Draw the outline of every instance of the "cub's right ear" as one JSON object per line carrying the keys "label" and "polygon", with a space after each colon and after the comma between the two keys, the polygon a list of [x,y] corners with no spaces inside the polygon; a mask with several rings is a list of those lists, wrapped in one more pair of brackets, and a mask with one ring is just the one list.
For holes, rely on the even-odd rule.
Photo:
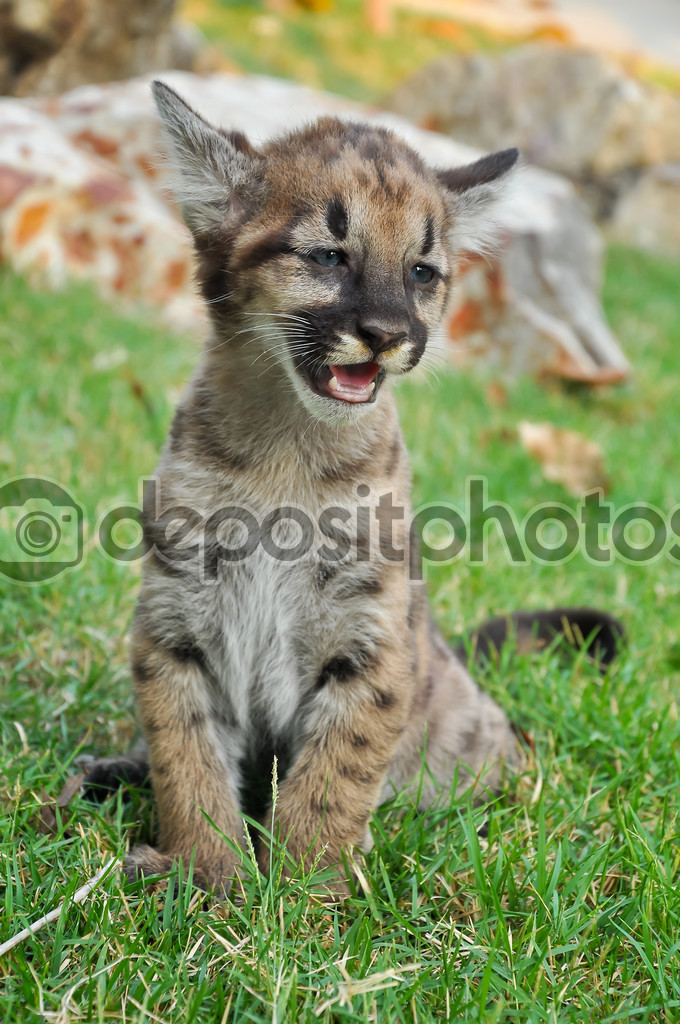
{"label": "cub's right ear", "polygon": [[225,132],[212,126],[197,113],[169,86],[159,80],[152,82],[152,90],[163,128],[164,135],[169,145],[174,173],[173,187],[176,198],[181,205],[186,224],[196,236],[226,222],[238,214],[254,187],[262,158],[241,132]]}

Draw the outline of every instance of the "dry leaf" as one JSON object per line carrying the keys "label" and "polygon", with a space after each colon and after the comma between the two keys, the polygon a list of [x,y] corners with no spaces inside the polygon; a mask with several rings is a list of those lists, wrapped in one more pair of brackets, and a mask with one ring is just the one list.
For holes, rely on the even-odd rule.
{"label": "dry leaf", "polygon": [[[65,811],[73,797],[80,791],[85,776],[83,772],[68,777],[56,800],[51,800],[45,789],[41,790],[41,797],[42,803],[39,809],[37,827],[43,834],[52,835],[59,833],[59,824],[55,809],[60,808],[62,823],[69,819]],[[71,836],[72,832],[68,828],[64,830],[64,836]]]}
{"label": "dry leaf", "polygon": [[58,833],[58,824],[54,809],[55,805],[54,801],[51,801],[48,795],[43,788],[40,795],[43,802],[39,807],[37,825],[38,831],[45,835],[52,835]]}
{"label": "dry leaf", "polygon": [[85,773],[81,772],[75,775],[67,777],[66,781],[61,791],[56,800],[57,807],[63,808],[67,806],[73,798],[80,790],[85,777]]}
{"label": "dry leaf", "polygon": [[486,398],[490,405],[501,407],[506,407],[508,404],[508,393],[506,387],[499,382],[495,381],[490,383],[486,389]]}
{"label": "dry leaf", "polygon": [[572,495],[579,496],[595,488],[601,488],[606,491],[609,485],[604,465],[603,453],[599,445],[575,431],[561,429],[550,423],[532,423],[522,420],[518,425],[518,433],[522,444],[526,451],[539,462],[547,480],[561,483]]}

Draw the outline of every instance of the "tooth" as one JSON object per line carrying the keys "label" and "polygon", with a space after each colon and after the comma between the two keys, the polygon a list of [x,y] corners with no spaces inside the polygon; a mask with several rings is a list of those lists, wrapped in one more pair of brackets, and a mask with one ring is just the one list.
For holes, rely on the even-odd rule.
{"label": "tooth", "polygon": [[369,394],[372,393],[375,389],[375,380],[374,382],[373,380],[367,388]]}
{"label": "tooth", "polygon": [[331,390],[338,390],[338,382],[336,376],[332,376],[328,383],[328,388]]}

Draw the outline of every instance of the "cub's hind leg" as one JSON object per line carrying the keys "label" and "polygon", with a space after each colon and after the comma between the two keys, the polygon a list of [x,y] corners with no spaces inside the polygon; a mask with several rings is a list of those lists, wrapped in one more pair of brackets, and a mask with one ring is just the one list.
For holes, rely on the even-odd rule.
{"label": "cub's hind leg", "polygon": [[236,797],[238,779],[226,753],[228,744],[218,731],[219,722],[215,712],[213,690],[200,651],[184,643],[172,647],[154,643],[138,626],[133,636],[132,661],[140,718],[148,742],[151,779],[159,817],[158,851],[145,846],[135,847],[126,860],[125,869],[130,877],[167,870],[181,857],[186,867],[194,853],[196,878],[226,889],[234,874],[237,858],[220,833],[240,843],[243,839],[243,828]]}
{"label": "cub's hind leg", "polygon": [[515,734],[504,712],[497,703],[476,685],[466,669],[450,649],[435,623],[425,610],[422,623],[415,631],[416,647],[417,685],[409,722],[390,768],[381,799],[387,799],[400,789],[410,786],[418,795],[419,808],[425,809],[442,793],[448,793],[455,777],[459,793],[473,786],[479,792],[495,792],[501,784],[503,767],[518,762],[519,750]]}

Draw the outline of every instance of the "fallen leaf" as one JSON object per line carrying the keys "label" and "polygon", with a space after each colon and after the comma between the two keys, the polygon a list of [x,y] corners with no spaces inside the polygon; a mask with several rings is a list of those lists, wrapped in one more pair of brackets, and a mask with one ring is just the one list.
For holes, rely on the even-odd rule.
{"label": "fallen leaf", "polygon": [[486,389],[486,397],[489,404],[499,407],[506,407],[508,404],[508,393],[506,387],[499,382],[491,382]]}
{"label": "fallen leaf", "polygon": [[46,793],[43,789],[40,795],[43,802],[40,806],[38,813],[37,827],[39,832],[46,835],[52,835],[58,833],[58,824],[55,812],[55,802],[50,800]]}
{"label": "fallen leaf", "polygon": [[540,463],[546,479],[563,485],[572,495],[579,496],[596,487],[608,491],[609,484],[604,465],[603,453],[599,445],[575,431],[559,428],[549,422],[537,423],[522,421],[518,424],[519,438],[525,450]]}
{"label": "fallen leaf", "polygon": [[56,800],[56,805],[61,808],[65,808],[80,790],[85,777],[85,773],[81,772],[68,777],[61,791]]}
{"label": "fallen leaf", "polygon": [[[68,819],[68,815],[64,813],[72,799],[80,790],[86,774],[82,772],[68,777],[62,789],[56,799],[52,800],[43,788],[40,793],[42,802],[38,812],[38,819],[37,826],[40,832],[47,835],[53,835],[59,833],[59,819],[56,813],[57,807],[62,811],[60,818],[65,823]],[[69,829],[64,829],[64,835],[70,837],[73,832]]]}

